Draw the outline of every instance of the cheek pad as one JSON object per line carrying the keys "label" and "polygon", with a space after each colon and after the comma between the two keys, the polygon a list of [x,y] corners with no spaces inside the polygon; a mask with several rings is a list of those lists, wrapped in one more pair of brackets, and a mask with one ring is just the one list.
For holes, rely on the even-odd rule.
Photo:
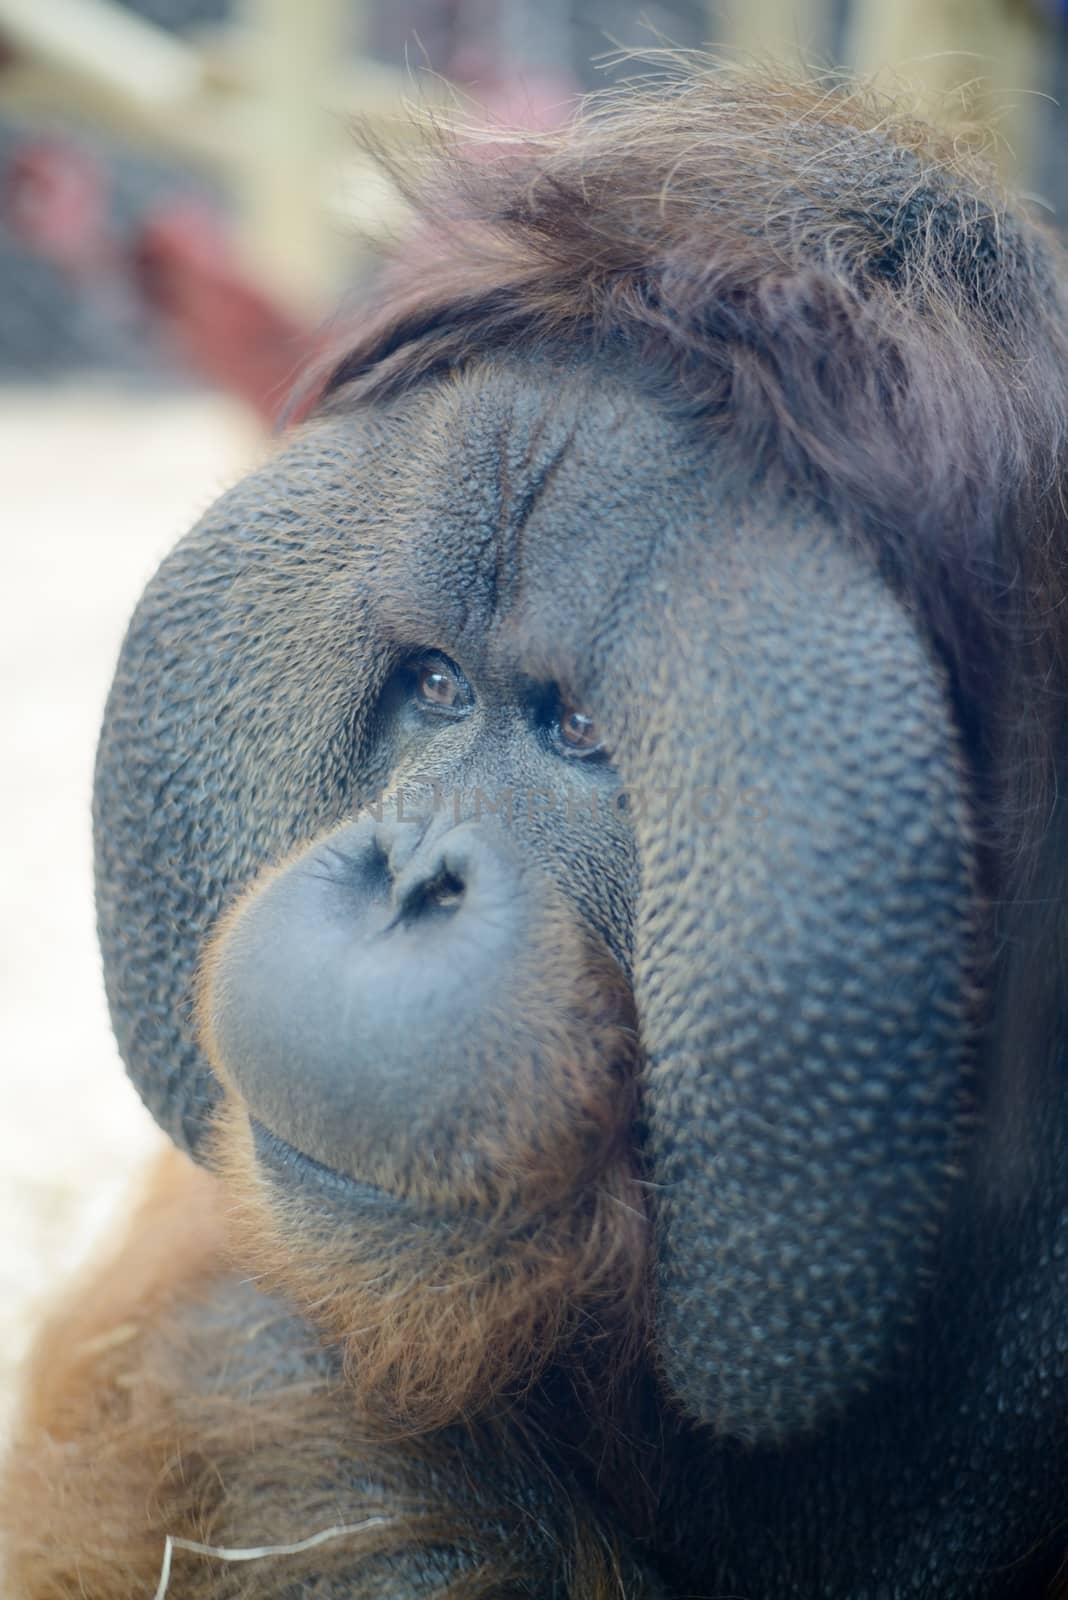
{"label": "cheek pad", "polygon": [[814,524],[769,528],[716,598],[684,603],[670,639],[675,702],[686,740],[636,739],[635,774],[648,802],[637,832],[642,871],[636,951],[636,997],[648,1063],[645,1085],[658,1248],[658,1347],[664,1378],[691,1416],[725,1434],[771,1442],[820,1424],[886,1368],[919,1301],[962,1108],[968,1020],[972,864],[963,775],[943,677],[907,615],[858,552]]}

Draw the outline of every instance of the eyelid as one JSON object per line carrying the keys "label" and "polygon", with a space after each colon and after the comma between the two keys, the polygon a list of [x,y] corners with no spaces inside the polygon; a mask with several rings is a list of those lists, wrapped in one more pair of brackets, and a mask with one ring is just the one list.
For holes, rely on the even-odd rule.
{"label": "eyelid", "polygon": [[554,743],[563,757],[569,760],[588,760],[606,757],[606,747],[602,742],[584,749],[567,744],[557,727],[554,737]]}

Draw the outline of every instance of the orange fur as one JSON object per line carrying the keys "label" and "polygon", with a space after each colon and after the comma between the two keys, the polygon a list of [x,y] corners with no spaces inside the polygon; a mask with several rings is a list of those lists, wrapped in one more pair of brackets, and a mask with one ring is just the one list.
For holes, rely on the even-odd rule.
{"label": "orange fur", "polygon": [[[218,1546],[247,1547],[295,1542],[332,1525],[358,1529],[312,1550],[237,1565],[177,1550],[168,1590],[169,1600],[217,1600],[301,1593],[314,1578],[323,1597],[392,1594],[393,1561],[407,1559],[443,1600],[467,1600],[532,1592],[521,1581],[536,1559],[522,1542],[530,1524],[515,1489],[502,1480],[499,1498],[472,1495],[466,1466],[446,1440],[377,1442],[357,1399],[312,1333],[285,1305],[262,1295],[230,1270],[226,1199],[218,1182],[173,1151],[164,1156],[122,1243],[103,1266],[86,1275],[41,1334],[28,1369],[25,1400],[0,1493],[0,1524],[6,1536],[9,1593],[23,1600],[152,1600],[168,1535]],[[575,1600],[618,1600],[632,1589],[624,1558],[598,1522],[547,1473],[562,1515],[551,1558]],[[524,1486],[540,1469],[534,1449],[517,1434],[507,1444],[490,1430],[486,1461],[504,1451],[518,1463]]]}
{"label": "orange fur", "polygon": [[[315,1600],[566,1594],[573,1600],[648,1596],[618,1541],[565,1474],[567,1407],[548,1410],[550,1462],[538,1454],[538,1375],[574,1347],[571,1398],[588,1360],[601,1383],[645,1343],[649,1238],[627,1149],[633,1086],[595,1076],[633,1020],[598,983],[597,1032],[572,981],[581,958],[564,943],[536,953],[540,983],[520,984],[493,1023],[517,1084],[455,1133],[455,1163],[437,1168],[384,1151],[367,1179],[395,1196],[381,1224],[351,1221],[298,1191],[284,1194],[251,1158],[247,1117],[233,1093],[214,1131],[221,1182],[169,1154],[114,1258],[80,1286],[39,1338],[0,1502],[17,1600],[152,1600],[167,1536],[241,1547],[292,1543],[333,1524],[364,1525],[328,1546],[237,1566],[185,1552],[177,1556],[168,1600],[293,1595],[320,1579]],[[1044,615],[1068,617],[1063,571],[1064,334],[1039,236],[1015,223],[988,178],[946,143],[869,97],[747,73],[683,80],[657,100],[619,98],[568,132],[531,140],[511,163],[434,164],[420,203],[441,244],[433,273],[417,251],[396,275],[392,297],[324,378],[323,415],[393,398],[481,351],[525,352],[538,346],[629,352],[721,446],[742,484],[767,474],[881,540],[919,592],[961,599],[930,622],[957,660],[963,701],[985,704],[987,656],[970,678],[971,633],[985,637],[982,604],[941,579],[964,562],[979,571],[1004,537],[1015,589]],[[1015,714],[1031,689],[1062,681],[1068,628],[1030,625],[1018,679],[1007,673],[1013,725],[997,822],[1020,862],[1050,816],[1044,724]],[[278,591],[266,641],[235,631],[258,672],[283,643],[307,664],[349,648],[324,607],[309,634],[293,626]],[[548,1093],[519,1056],[518,1021],[553,1069]],[[198,828],[211,831],[210,783],[194,770]],[[142,770],[99,798],[101,814],[133,795]],[[561,1006],[519,1010],[526,994],[560,996]],[[625,1459],[608,1418],[596,1445]],[[219,871],[241,877],[247,838]],[[138,935],[122,922],[112,944],[139,950]],[[615,1487],[608,1472],[589,1494],[600,1504]],[[99,858],[127,847],[116,826]],[[260,802],[238,762],[251,816]],[[474,1151],[480,1180],[462,1187]],[[147,672],[151,651],[123,670]]]}
{"label": "orange fur", "polygon": [[276,1181],[254,1154],[248,1111],[215,1039],[212,1003],[227,939],[250,903],[278,876],[273,866],[259,876],[221,919],[201,961],[197,1010],[203,1047],[226,1097],[214,1124],[209,1161],[224,1179],[238,1258],[264,1285],[285,1295],[340,1346],[362,1409],[386,1435],[426,1432],[483,1410],[519,1386],[529,1390],[551,1359],[578,1340],[585,1365],[591,1343],[610,1337],[613,1373],[621,1380],[645,1341],[649,1228],[628,1142],[633,1124],[636,1070],[633,999],[616,966],[589,945],[562,903],[557,917],[544,916],[526,954],[531,976],[498,1002],[499,1016],[479,1018],[483,1035],[496,1031],[508,1070],[496,1076],[492,1049],[475,1125],[457,1115],[452,1163],[427,1159],[418,1143],[376,1153],[359,1175],[381,1189],[382,1211],[347,1211],[345,1201]]}
{"label": "orange fur", "polygon": [[254,1160],[246,1115],[233,1103],[218,1124],[215,1156],[225,1177],[239,1257],[269,1286],[288,1297],[343,1348],[345,1366],[364,1410],[385,1435],[429,1431],[497,1402],[515,1384],[529,1389],[552,1357],[578,1337],[587,1356],[590,1343],[611,1337],[612,1369],[622,1378],[644,1335],[647,1235],[638,1186],[621,1156],[586,1190],[553,1207],[483,1220],[459,1211],[450,1223],[389,1209],[379,1224],[361,1218],[347,1226],[339,1213],[324,1214],[317,1227],[302,1196],[283,1191]]}
{"label": "orange fur", "polygon": [[[205,1304],[227,1270],[224,1215],[218,1183],[174,1151],[162,1160],[125,1240],[106,1265],[82,1282],[39,1337],[27,1375],[27,1397],[2,1492],[13,1592],[40,1600],[71,1596],[148,1600],[156,1586],[167,1533],[203,1542],[252,1544],[296,1539],[338,1520],[342,1508],[311,1486],[345,1431],[345,1411],[332,1384],[308,1377],[289,1386],[258,1386],[255,1378],[223,1385],[229,1361],[215,1348],[217,1370],[201,1388],[203,1354],[187,1324],[189,1308]],[[351,1539],[341,1547],[241,1568],[242,1594],[274,1594],[279,1581],[330,1570],[353,1552]],[[230,1593],[233,1576],[213,1563],[188,1555],[178,1557],[170,1593],[186,1597]],[[237,1344],[264,1331],[244,1324],[224,1335]],[[360,1540],[363,1553],[382,1545],[384,1531],[372,1530]],[[357,1519],[385,1509],[374,1502],[347,1509]],[[265,1316],[285,1317],[264,1303]]]}

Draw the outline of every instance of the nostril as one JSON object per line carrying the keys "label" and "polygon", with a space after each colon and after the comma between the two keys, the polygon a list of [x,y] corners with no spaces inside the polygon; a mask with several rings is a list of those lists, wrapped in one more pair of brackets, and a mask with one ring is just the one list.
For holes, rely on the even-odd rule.
{"label": "nostril", "polygon": [[409,923],[434,914],[447,914],[456,910],[462,903],[465,893],[465,884],[455,872],[443,866],[439,871],[420,879],[405,890],[398,909],[398,920]]}

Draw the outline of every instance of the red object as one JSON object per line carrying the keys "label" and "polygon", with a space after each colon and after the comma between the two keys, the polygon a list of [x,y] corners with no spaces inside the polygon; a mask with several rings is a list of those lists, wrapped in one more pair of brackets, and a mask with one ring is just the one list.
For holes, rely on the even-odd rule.
{"label": "red object", "polygon": [[109,256],[107,179],[103,168],[93,157],[70,142],[61,139],[42,138],[25,141],[11,158],[4,178],[3,217],[14,236],[68,272],[78,274],[98,268]]}
{"label": "red object", "polygon": [[[2,196],[3,217],[15,235],[75,280],[82,292],[99,291],[106,280],[123,279],[159,322],[177,353],[199,374],[246,400],[268,423],[277,423],[284,411],[292,421],[307,411],[315,396],[309,393],[288,407],[298,377],[318,352],[320,342],[313,328],[284,308],[242,265],[225,225],[209,207],[186,200],[167,203],[148,213],[125,240],[114,233],[106,167],[69,139],[39,138],[24,142],[7,165]],[[512,77],[499,77],[485,95],[491,118],[509,126],[517,115],[527,126],[552,127],[565,117],[574,99],[574,87],[567,78],[531,77],[518,87]],[[473,147],[475,156],[491,153],[493,145]]]}
{"label": "red object", "polygon": [[99,292],[107,280],[124,279],[158,320],[180,357],[201,375],[244,398],[269,424],[278,421],[297,377],[317,349],[313,329],[287,311],[243,269],[225,226],[208,207],[187,201],[166,203],[144,217],[127,240],[115,235],[111,222],[108,178],[104,166],[70,140],[40,137],[21,144],[3,173],[3,219],[17,238],[58,267],[86,293]]}
{"label": "red object", "polygon": [[243,271],[224,226],[205,208],[188,204],[166,207],[144,222],[129,254],[135,279],[144,297],[193,368],[244,399],[271,423],[278,421],[298,377],[317,348],[311,328],[285,310]]}

